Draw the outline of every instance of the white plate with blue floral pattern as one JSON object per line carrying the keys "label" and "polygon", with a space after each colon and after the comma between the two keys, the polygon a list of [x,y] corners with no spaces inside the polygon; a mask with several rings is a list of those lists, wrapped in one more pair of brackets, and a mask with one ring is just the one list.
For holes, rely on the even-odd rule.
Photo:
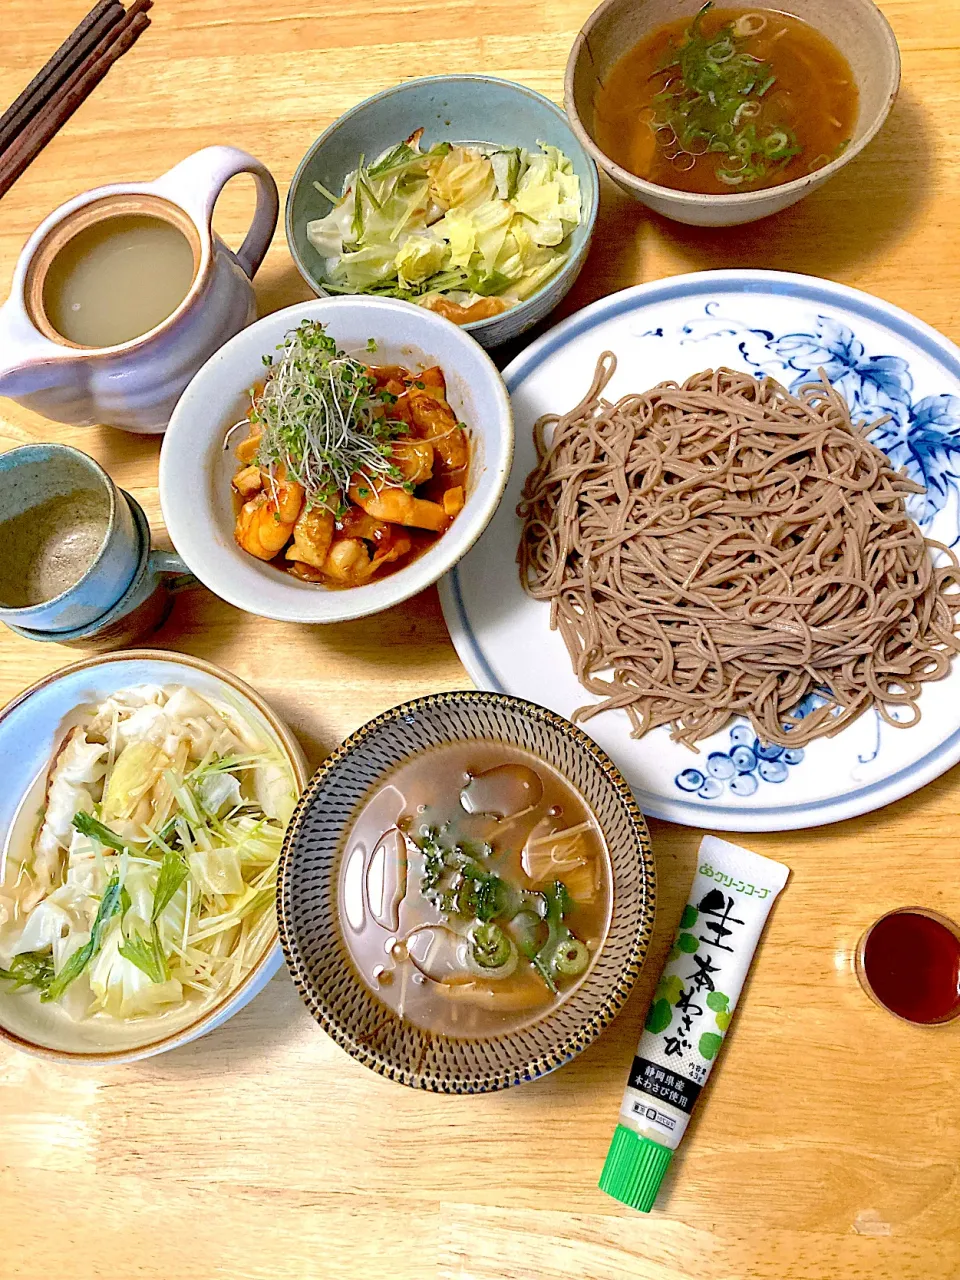
{"label": "white plate with blue floral pattern", "polygon": [[[549,607],[523,593],[514,562],[521,529],[515,510],[524,479],[535,463],[531,426],[542,413],[563,411],[577,402],[588,389],[599,354],[608,349],[618,354],[618,368],[605,394],[610,398],[721,365],[770,374],[792,389],[816,377],[819,367],[848,400],[857,420],[890,417],[870,438],[927,490],[907,504],[925,534],[948,545],[960,544],[960,351],[930,327],[881,300],[840,285],[809,277],[764,271],[719,271],[687,275],[619,292],[568,318],[516,358],[504,372],[516,421],[516,455],[511,479],[496,516],[470,554],[440,583],[443,609],[456,649],[477,686],[526,697],[568,717],[591,698],[576,681],[561,637],[549,629]],[[960,760],[960,662],[948,676],[923,690],[919,724],[898,730],[870,710],[836,736],[793,751],[759,743],[746,720],[732,721],[723,731],[700,743],[698,754],[671,740],[667,726],[632,740],[626,715],[615,710],[593,718],[584,726],[619,764],[647,814],[687,825],[737,831],[785,830],[828,823],[876,809],[917,789]]]}

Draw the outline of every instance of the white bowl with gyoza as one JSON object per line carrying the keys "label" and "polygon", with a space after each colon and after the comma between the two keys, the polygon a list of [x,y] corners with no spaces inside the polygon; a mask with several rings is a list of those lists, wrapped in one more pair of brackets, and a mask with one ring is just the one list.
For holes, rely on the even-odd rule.
{"label": "white bowl with gyoza", "polygon": [[0,713],[0,766],[6,783],[0,798],[0,830],[4,832],[0,881],[0,1035],[22,1049],[64,1060],[128,1061],[173,1049],[220,1025],[254,997],[281,965],[276,918],[276,869],[284,831],[306,778],[304,758],[293,736],[255,692],[228,673],[199,660],[172,653],[131,651],[76,664],[38,683]]}

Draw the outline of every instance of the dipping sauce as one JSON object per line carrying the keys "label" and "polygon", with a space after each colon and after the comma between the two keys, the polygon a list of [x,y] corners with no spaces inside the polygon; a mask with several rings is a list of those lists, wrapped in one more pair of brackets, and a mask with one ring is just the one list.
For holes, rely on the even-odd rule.
{"label": "dipping sauce", "polygon": [[58,495],[0,524],[0,603],[11,608],[27,607],[54,599],[80,580],[93,564],[100,552],[109,526],[109,506],[103,494],[89,490],[78,490],[65,495]]}
{"label": "dipping sauce", "polygon": [[542,1016],[583,981],[610,927],[610,859],[598,824],[580,794],[552,768],[523,749],[479,740],[442,746],[416,755],[389,774],[367,798],[346,838],[338,885],[340,926],[351,958],[367,984],[397,1014],[425,1030],[460,1037],[488,1036],[509,1032]]}
{"label": "dipping sauce", "polygon": [[881,918],[865,936],[859,961],[872,994],[888,1010],[912,1022],[931,1024],[948,1020],[960,1012],[960,939],[948,923],[935,915],[902,909]]}
{"label": "dipping sauce", "polygon": [[51,324],[63,337],[80,346],[97,348],[121,344],[147,333],[173,313],[187,295],[194,277],[194,253],[184,233],[164,219],[142,214],[111,216],[78,232],[54,258],[43,284],[43,305]]}
{"label": "dipping sauce", "polygon": [[776,186],[817,170],[841,154],[854,132],[858,115],[858,91],[849,63],[826,37],[800,19],[768,9],[744,8],[712,9],[708,4],[693,20],[686,16],[657,27],[619,60],[597,92],[595,138],[604,153],[627,170],[658,185],[703,194],[727,194]]}

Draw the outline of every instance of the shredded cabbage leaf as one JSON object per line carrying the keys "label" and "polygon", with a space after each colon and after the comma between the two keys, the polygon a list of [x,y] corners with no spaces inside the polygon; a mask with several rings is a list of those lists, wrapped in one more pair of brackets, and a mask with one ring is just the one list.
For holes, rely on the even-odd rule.
{"label": "shredded cabbage leaf", "polygon": [[[397,297],[433,308],[441,298],[465,310],[484,299],[496,299],[502,311],[531,296],[558,271],[568,257],[570,235],[583,218],[580,182],[569,159],[557,148],[541,141],[536,151],[487,145],[452,145],[445,142],[421,151],[421,130],[365,166],[363,158],[345,177],[342,192],[325,216],[307,223],[307,238],[323,261],[323,286],[333,293],[368,293]],[[318,186],[321,195],[330,202],[330,193]]]}
{"label": "shredded cabbage leaf", "polygon": [[129,1020],[179,1008],[187,1001],[205,1007],[237,984],[259,959],[275,927],[276,879],[281,842],[297,798],[296,779],[276,743],[234,706],[213,702],[184,687],[141,686],[114,694],[71,729],[49,767],[44,808],[26,860],[8,859],[0,917],[0,982],[6,992],[59,1005],[71,1018],[110,1017]]}

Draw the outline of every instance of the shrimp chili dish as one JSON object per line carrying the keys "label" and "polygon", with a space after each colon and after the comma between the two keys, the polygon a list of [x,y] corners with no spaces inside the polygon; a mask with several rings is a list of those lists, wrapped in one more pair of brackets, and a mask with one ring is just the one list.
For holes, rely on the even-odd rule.
{"label": "shrimp chili dish", "polygon": [[[341,350],[319,322],[306,321],[286,335],[277,357],[265,356],[266,376],[252,389],[249,415],[227,432],[226,448],[237,429],[248,425],[250,434],[235,448],[239,466],[232,481],[237,507],[235,539],[242,550],[305,581],[332,587],[354,587],[404,567],[436,543],[463,508],[470,461],[470,434],[447,402],[445,376],[438,366],[415,372],[398,365],[375,365]],[[364,355],[376,354],[376,343],[371,338]]]}

